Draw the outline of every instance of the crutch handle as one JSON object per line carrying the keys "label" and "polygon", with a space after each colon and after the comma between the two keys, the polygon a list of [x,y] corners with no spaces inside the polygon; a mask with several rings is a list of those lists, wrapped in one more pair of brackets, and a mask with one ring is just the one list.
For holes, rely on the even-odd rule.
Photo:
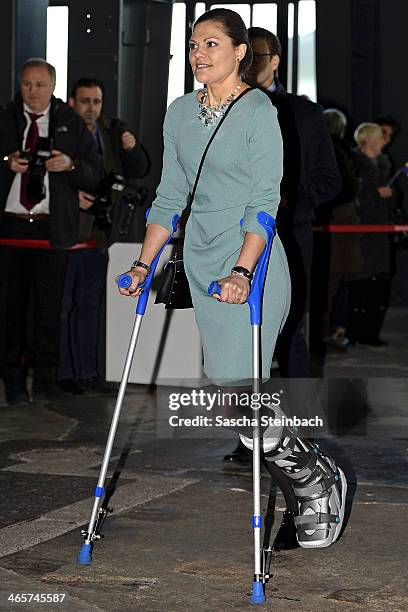
{"label": "crutch handle", "polygon": [[[126,289],[132,284],[132,277],[128,274],[122,274],[117,280],[116,282],[118,286],[118,287]],[[144,281],[138,285],[138,288],[144,288],[145,286],[145,282],[147,281]]]}
{"label": "crutch handle", "polygon": [[117,285],[121,288],[126,289],[130,286],[132,282],[132,278],[130,275],[126,274],[122,274],[116,281]]}
{"label": "crutch handle", "polygon": [[[261,321],[261,314],[262,300],[264,285],[272,244],[276,231],[276,223],[272,216],[267,213],[262,211],[257,213],[257,219],[259,223],[265,230],[267,234],[267,242],[258,260],[251,285],[251,289],[247,299],[250,309],[251,325],[260,325]],[[222,287],[214,280],[208,287],[208,295],[221,294]]]}
{"label": "crutch handle", "polygon": [[[139,296],[136,309],[136,314],[140,315],[144,315],[148,301],[151,285],[158,262],[163,251],[172,238],[177,228],[177,225],[180,218],[179,214],[174,214],[172,221],[172,231],[168,238],[154,258],[150,266],[150,272],[143,283],[139,284],[138,287],[142,287],[143,291]],[[123,274],[117,279],[117,284],[122,288],[128,288],[132,282],[131,276],[127,274]],[[146,219],[147,219],[150,211],[150,207],[146,213]]]}
{"label": "crutch handle", "polygon": [[208,294],[211,295],[220,295],[221,293],[222,288],[220,284],[216,281],[214,281],[209,285],[208,290]]}
{"label": "crutch handle", "polygon": [[247,299],[250,309],[250,313],[251,325],[260,325],[262,314],[262,302],[265,279],[269,261],[270,254],[274,237],[276,233],[276,221],[271,215],[263,211],[257,213],[257,220],[267,233],[267,242],[258,260],[251,285],[250,293]]}

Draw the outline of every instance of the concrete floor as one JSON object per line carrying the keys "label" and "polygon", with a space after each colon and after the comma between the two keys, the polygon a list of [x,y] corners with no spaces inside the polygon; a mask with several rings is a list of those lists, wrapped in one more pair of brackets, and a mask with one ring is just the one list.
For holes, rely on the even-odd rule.
{"label": "concrete floor", "polygon": [[[248,610],[252,579],[251,496],[251,474],[223,472],[221,457],[235,445],[234,434],[224,430],[211,438],[205,429],[195,431],[193,436],[177,430],[166,438],[166,414],[156,408],[156,396],[140,385],[129,387],[115,443],[108,481],[112,481],[108,506],[115,510],[107,517],[103,530],[104,538],[95,544],[92,566],[86,567],[74,563],[82,541],[80,530],[88,523],[97,477],[115,401],[112,396],[60,397],[16,408],[1,405],[0,458],[0,610],[131,611],[135,610],[168,611]],[[267,586],[266,610],[311,612],[352,610],[392,611],[408,609],[408,561],[406,517],[408,506],[408,418],[407,397],[408,343],[406,339],[406,310],[393,308],[388,317],[383,337],[391,344],[386,348],[355,347],[346,354],[329,355],[325,365],[326,384],[332,391],[323,396],[338,407],[328,432],[320,443],[334,455],[347,474],[349,485],[347,525],[340,540],[328,549],[312,551],[301,549],[273,554],[272,577]],[[8,599],[11,593],[66,594],[63,603],[13,603]],[[269,477],[262,477],[262,504],[265,511],[269,492]],[[277,494],[274,532],[278,528],[284,500]]]}

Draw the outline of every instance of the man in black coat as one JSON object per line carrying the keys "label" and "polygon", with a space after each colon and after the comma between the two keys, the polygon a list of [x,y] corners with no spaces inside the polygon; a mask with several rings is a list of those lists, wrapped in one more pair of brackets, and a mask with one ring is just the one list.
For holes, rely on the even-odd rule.
{"label": "man in black coat", "polygon": [[[96,142],[99,154],[102,160],[105,176],[114,173],[123,176],[126,181],[133,181],[144,177],[150,169],[150,163],[146,152],[134,135],[127,127],[126,123],[117,118],[111,118],[103,114],[104,90],[103,82],[95,78],[81,78],[74,83],[69,101],[70,106],[82,117],[89,131]],[[89,237],[96,228],[93,215],[95,195],[81,190],[79,194],[80,206],[80,234],[88,232]],[[112,216],[112,226],[104,237],[100,234],[98,238],[99,246],[114,242],[118,237],[118,225],[120,214],[120,206],[116,200],[113,205],[110,200],[110,212]]]}
{"label": "man in black coat", "polygon": [[[59,385],[66,391],[78,394],[84,392],[109,392],[113,389],[103,381],[103,369],[99,355],[103,354],[104,323],[105,291],[108,262],[108,245],[118,239],[123,216],[128,207],[121,194],[115,197],[109,186],[100,186],[98,191],[102,198],[87,190],[80,190],[78,194],[80,211],[80,225],[78,241],[87,247],[69,253],[63,300],[60,364],[58,370]],[[115,175],[123,175],[126,185],[142,178],[149,170],[149,162],[146,152],[122,120],[109,118],[102,114],[104,88],[102,82],[94,78],[81,78],[73,85],[69,104],[83,119],[89,132],[96,144],[104,170],[105,179]]]}
{"label": "man in black coat", "polygon": [[[53,96],[55,85],[55,68],[40,58],[26,61],[21,70],[21,88],[15,99],[0,110],[0,244],[2,299],[2,367],[7,399],[11,405],[27,400],[26,377],[27,363],[34,368],[34,392],[39,396],[54,387],[59,338],[60,300],[62,291],[66,256],[65,249],[75,245],[79,219],[78,189],[95,189],[100,180],[102,170],[95,144],[83,121],[69,106]],[[44,151],[43,161],[34,171],[33,162],[28,160],[38,150]],[[32,334],[29,338],[26,322],[29,311],[33,316]]]}
{"label": "man in black coat", "polygon": [[278,341],[277,356],[281,377],[304,378],[309,376],[308,353],[304,329],[304,315],[309,309],[310,281],[313,244],[312,224],[315,208],[333,198],[342,187],[330,137],[324,119],[321,107],[302,96],[289,94],[278,80],[277,75],[282,51],[279,39],[265,28],[249,28],[249,35],[254,55],[250,78],[268,95],[278,111],[278,119],[283,137],[284,157],[284,172],[281,187],[282,199],[277,218],[278,230],[287,254],[292,283],[292,299],[291,310],[283,332]]}

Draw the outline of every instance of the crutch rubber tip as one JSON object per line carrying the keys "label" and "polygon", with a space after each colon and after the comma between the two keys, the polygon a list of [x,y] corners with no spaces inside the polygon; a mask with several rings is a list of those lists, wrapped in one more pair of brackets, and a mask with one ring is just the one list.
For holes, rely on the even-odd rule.
{"label": "crutch rubber tip", "polygon": [[253,584],[252,594],[251,601],[254,604],[258,604],[265,603],[266,600],[264,592],[264,586],[262,582],[258,582],[254,581]]}
{"label": "crutch rubber tip", "polygon": [[91,544],[84,543],[81,547],[80,551],[77,558],[77,563],[79,564],[86,565],[90,565],[92,561],[91,554]]}

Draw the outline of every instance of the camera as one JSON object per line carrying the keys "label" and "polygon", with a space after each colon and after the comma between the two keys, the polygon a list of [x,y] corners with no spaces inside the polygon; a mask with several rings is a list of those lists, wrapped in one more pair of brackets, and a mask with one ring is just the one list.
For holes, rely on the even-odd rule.
{"label": "camera", "polygon": [[109,209],[112,203],[113,194],[120,195],[120,201],[117,202],[117,206],[121,208],[125,206],[126,212],[121,222],[121,228],[120,235],[127,232],[133,216],[134,210],[136,206],[143,206],[146,199],[147,190],[138,186],[136,182],[121,175],[111,172],[102,180],[96,193],[94,202],[90,210],[94,214],[96,228],[106,232],[110,231],[112,227],[112,221]]}
{"label": "camera", "polygon": [[97,191],[95,193],[95,200],[90,210],[94,214],[96,228],[106,232],[110,230],[112,226],[112,222],[109,209],[112,204],[112,191],[120,191],[123,189],[124,181],[123,177],[112,172],[111,172],[102,180]]}
{"label": "camera", "polygon": [[27,198],[32,204],[36,204],[42,201],[46,195],[46,189],[44,179],[46,171],[45,164],[48,159],[52,156],[52,139],[45,137],[38,137],[36,150],[32,151],[31,150],[21,151],[20,158],[28,160],[28,180],[26,194]]}

